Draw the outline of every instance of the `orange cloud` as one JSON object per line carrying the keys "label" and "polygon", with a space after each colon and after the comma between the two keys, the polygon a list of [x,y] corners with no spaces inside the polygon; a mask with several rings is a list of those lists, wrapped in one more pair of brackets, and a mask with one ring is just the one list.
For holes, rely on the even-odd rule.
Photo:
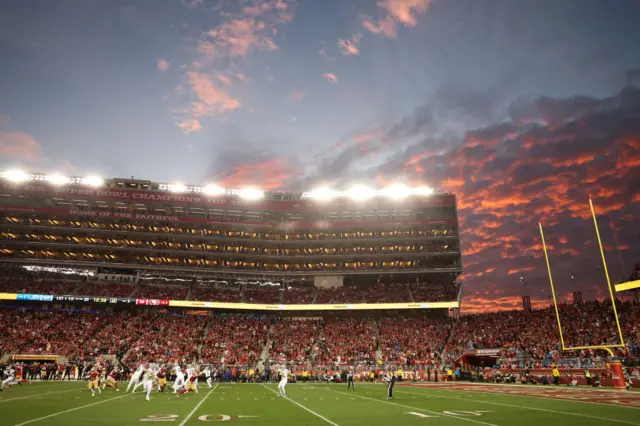
{"label": "orange cloud", "polygon": [[342,54],[347,56],[351,56],[358,55],[360,51],[358,46],[362,38],[361,34],[354,34],[351,39],[339,39],[337,44]]}
{"label": "orange cloud", "polygon": [[274,158],[266,161],[255,163],[241,163],[232,167],[232,168],[223,178],[219,180],[219,183],[227,187],[239,187],[248,185],[252,186],[256,185],[263,189],[275,189],[283,187],[286,183],[299,176],[299,171],[294,168],[286,159],[280,158]]}
{"label": "orange cloud", "polygon": [[158,58],[157,63],[157,69],[159,72],[163,72],[167,71],[170,65],[169,62],[162,58]]}
{"label": "orange cloud", "polygon": [[193,132],[198,132],[202,129],[201,128],[200,122],[196,119],[186,119],[182,121],[175,124],[181,128],[183,132],[187,135]]}
{"label": "orange cloud", "polygon": [[338,79],[336,75],[332,73],[326,73],[322,75],[331,83],[336,84],[338,83]]}
{"label": "orange cloud", "polygon": [[10,124],[10,118],[6,116],[0,116],[0,158],[9,158],[15,160],[19,160],[31,163],[41,163],[47,160],[42,153],[42,146],[30,135],[26,133],[12,130],[9,126]]}
{"label": "orange cloud", "polygon": [[300,102],[306,95],[305,91],[300,90],[296,90],[291,93],[285,97],[285,101],[290,104],[296,104]]}
{"label": "orange cloud", "polygon": [[215,86],[210,77],[205,74],[196,72],[189,72],[187,75],[189,85],[193,93],[200,102],[193,102],[191,106],[191,112],[195,117],[210,116],[227,111],[237,109],[242,106],[241,102]]}
{"label": "orange cloud", "polygon": [[397,38],[397,26],[401,25],[407,28],[413,27],[417,25],[419,16],[426,13],[430,4],[431,0],[383,0],[377,3],[380,8],[384,9],[387,14],[386,16],[376,21],[369,17],[362,18],[362,24],[364,28],[371,32],[393,38]]}
{"label": "orange cloud", "polygon": [[265,31],[267,27],[265,23],[251,18],[238,18],[222,24],[215,29],[208,32],[208,36],[213,40],[213,45],[210,51],[217,53],[222,53],[226,56],[234,57],[241,56],[245,56],[253,50],[264,51],[268,51],[277,49],[276,45],[269,33]]}

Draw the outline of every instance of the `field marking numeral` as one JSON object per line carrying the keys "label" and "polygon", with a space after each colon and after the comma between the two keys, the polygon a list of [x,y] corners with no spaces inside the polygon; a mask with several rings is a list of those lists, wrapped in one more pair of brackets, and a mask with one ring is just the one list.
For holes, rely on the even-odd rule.
{"label": "field marking numeral", "polygon": [[158,414],[154,415],[149,415],[145,418],[139,420],[141,421],[146,422],[174,422],[179,417],[178,415],[170,414]]}
{"label": "field marking numeral", "polygon": [[409,414],[422,418],[435,418],[438,416],[432,416],[417,412],[410,412],[407,414]]}

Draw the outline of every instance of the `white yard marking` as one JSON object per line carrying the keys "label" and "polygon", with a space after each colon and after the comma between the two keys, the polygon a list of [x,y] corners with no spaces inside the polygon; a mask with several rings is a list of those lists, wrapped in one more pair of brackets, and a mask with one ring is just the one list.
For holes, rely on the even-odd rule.
{"label": "white yard marking", "polygon": [[[480,424],[488,426],[497,426],[497,425],[480,421],[448,414],[440,413],[434,411],[428,410],[422,408],[410,406],[393,402],[387,400],[383,400],[367,397],[360,395],[354,395],[357,397],[368,400],[385,403],[397,406],[427,413],[434,414],[440,416],[440,415],[457,419],[462,421],[466,421]],[[328,389],[324,389],[329,392],[340,393],[345,393]]]}
{"label": "white yard marking", "polygon": [[[333,426],[340,426],[336,423],[335,423],[303,405],[287,397],[288,398],[283,398],[294,404],[324,421]],[[262,386],[266,388],[272,392],[277,394],[278,393],[274,390],[268,387],[263,384],[261,384]]]}
{"label": "white yard marking", "polygon": [[209,396],[215,391],[218,386],[217,383],[200,401],[194,408],[185,418],[180,424],[179,426],[184,426],[188,421],[194,414]]}
{"label": "white yard marking", "polygon": [[42,396],[57,394],[71,392],[83,390],[82,388],[76,388],[78,389],[74,389],[62,391],[48,392],[43,394],[39,393],[32,395],[20,397],[4,399],[0,399],[0,403],[12,401],[37,397],[41,398]]}
{"label": "white yard marking", "polygon": [[[501,403],[486,401],[478,401],[474,399],[462,398],[456,398],[430,394],[429,396],[432,397],[446,399],[453,399],[462,400],[484,404],[508,407],[528,410],[545,412],[557,414],[561,414],[573,416],[620,423],[634,425],[640,424],[627,421],[583,414],[570,412],[553,410],[541,408]],[[407,391],[401,390],[402,393],[412,393]]]}
{"label": "white yard marking", "polygon": [[133,394],[126,394],[121,396],[102,400],[89,404],[84,405],[70,409],[58,412],[42,417],[26,421],[13,426],[21,426],[43,420],[63,414],[70,412],[76,411],[84,408],[97,405],[114,400],[126,397]]}

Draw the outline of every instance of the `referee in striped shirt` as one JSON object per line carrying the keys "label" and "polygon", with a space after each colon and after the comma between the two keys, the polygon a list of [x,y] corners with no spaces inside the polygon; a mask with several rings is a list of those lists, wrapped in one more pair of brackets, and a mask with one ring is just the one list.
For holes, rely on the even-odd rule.
{"label": "referee in striped shirt", "polygon": [[383,381],[388,384],[387,385],[387,395],[386,399],[388,400],[392,399],[393,388],[396,380],[396,376],[393,372],[383,377]]}
{"label": "referee in striped shirt", "polygon": [[350,367],[350,369],[348,373],[347,374],[347,378],[348,390],[352,388],[355,392],[355,383],[354,378],[355,374],[354,369],[353,367]]}

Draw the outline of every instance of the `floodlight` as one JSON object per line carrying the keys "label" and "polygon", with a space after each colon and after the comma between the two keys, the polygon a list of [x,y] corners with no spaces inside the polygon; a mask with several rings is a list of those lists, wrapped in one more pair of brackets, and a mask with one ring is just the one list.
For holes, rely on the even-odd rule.
{"label": "floodlight", "polygon": [[393,184],[382,191],[383,195],[393,199],[400,199],[405,198],[411,195],[412,191],[409,187],[403,184]]}
{"label": "floodlight", "polygon": [[312,191],[309,195],[311,199],[326,201],[326,200],[330,200],[336,197],[337,193],[329,188],[327,187],[322,187]]}
{"label": "floodlight", "polygon": [[225,193],[225,189],[215,184],[209,184],[204,187],[203,190],[204,193],[211,196],[217,196],[222,195]]}
{"label": "floodlight", "polygon": [[53,174],[51,175],[47,175],[45,178],[48,182],[54,185],[64,185],[69,183],[71,179],[67,177],[59,174]]}
{"label": "floodlight", "polygon": [[350,189],[347,193],[348,196],[354,200],[366,200],[371,198],[375,196],[375,191],[372,189],[364,185],[356,185]]}
{"label": "floodlight", "polygon": [[413,189],[413,194],[417,195],[426,196],[432,195],[434,193],[434,189],[430,187],[422,186],[424,187],[418,187]]}
{"label": "floodlight", "polygon": [[3,175],[6,179],[12,182],[17,183],[23,182],[29,179],[30,175],[29,174],[25,172],[20,170],[13,169],[11,170],[5,171]]}
{"label": "floodlight", "polygon": [[177,184],[169,184],[168,189],[171,192],[178,193],[185,192],[187,191],[187,187],[184,185],[180,183],[175,183]]}
{"label": "floodlight", "polygon": [[238,195],[242,198],[246,200],[255,200],[262,199],[264,196],[264,192],[258,189],[252,188],[246,188],[238,190]]}
{"label": "floodlight", "polygon": [[103,185],[104,184],[104,180],[100,177],[95,175],[91,175],[81,179],[81,183],[84,185],[94,187],[98,187]]}

